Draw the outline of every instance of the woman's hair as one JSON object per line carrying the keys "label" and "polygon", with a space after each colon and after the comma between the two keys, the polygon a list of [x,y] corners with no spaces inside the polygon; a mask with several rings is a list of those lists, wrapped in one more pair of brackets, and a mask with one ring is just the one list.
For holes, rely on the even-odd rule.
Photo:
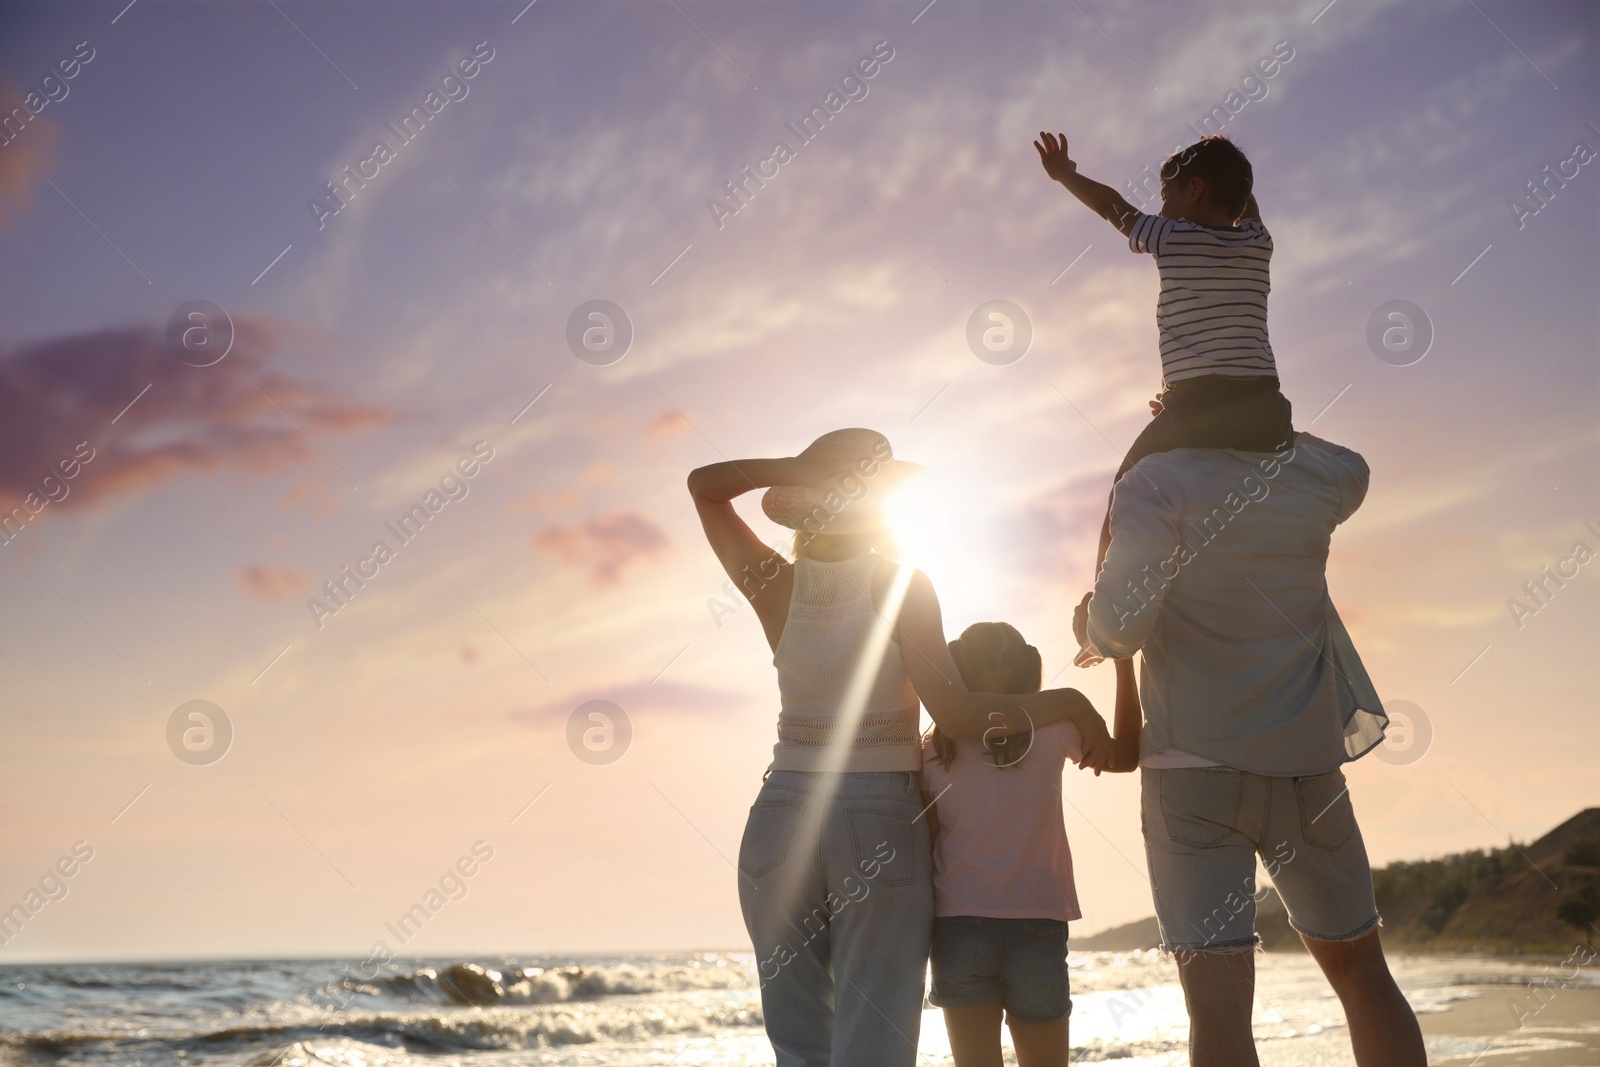
{"label": "woman's hair", "polygon": [[[948,648],[970,692],[980,680],[997,679],[1002,693],[1020,694],[1040,691],[1042,683],[1042,663],[1039,651],[1027,642],[1016,628],[1004,622],[984,622],[970,625]],[[1022,757],[1009,758],[1013,749],[1025,754],[1031,744],[1032,730],[1030,726],[1017,733],[986,743],[986,748],[997,767],[1014,766]],[[947,770],[958,753],[954,742],[935,725],[930,733],[935,756]]]}

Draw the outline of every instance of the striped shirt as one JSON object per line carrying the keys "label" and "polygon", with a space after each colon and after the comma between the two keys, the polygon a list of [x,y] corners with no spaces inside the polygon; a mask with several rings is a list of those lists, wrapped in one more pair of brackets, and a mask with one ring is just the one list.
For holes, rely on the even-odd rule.
{"label": "striped shirt", "polygon": [[1237,230],[1209,228],[1189,221],[1140,214],[1129,233],[1129,245],[1133,252],[1154,255],[1161,282],[1157,318],[1164,383],[1208,375],[1239,377],[1276,376],[1276,367],[1267,332],[1267,301],[1272,238],[1259,218],[1244,221]]}

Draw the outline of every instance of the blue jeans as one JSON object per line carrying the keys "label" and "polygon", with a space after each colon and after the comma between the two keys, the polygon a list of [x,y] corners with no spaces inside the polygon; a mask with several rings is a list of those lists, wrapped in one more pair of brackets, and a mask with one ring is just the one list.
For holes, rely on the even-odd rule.
{"label": "blue jeans", "polygon": [[744,920],[756,953],[765,1025],[780,1067],[915,1067],[933,910],[930,845],[917,772],[825,774],[772,770],[751,809],[739,854],[739,893]]}

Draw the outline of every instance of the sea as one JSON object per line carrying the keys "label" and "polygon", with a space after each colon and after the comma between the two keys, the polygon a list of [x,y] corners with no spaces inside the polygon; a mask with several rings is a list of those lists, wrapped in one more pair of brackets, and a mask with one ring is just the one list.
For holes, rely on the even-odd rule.
{"label": "sea", "polygon": [[[737,951],[581,957],[498,957],[415,962],[366,979],[357,961],[323,960],[11,965],[0,967],[0,1065],[250,1067],[521,1067],[525,1065],[615,1065],[619,1067],[772,1064],[773,1054],[765,1039],[753,956]],[[1071,954],[1073,1062],[1166,1065],[1184,1064],[1187,1022],[1173,964],[1154,952]],[[1400,956],[1392,960],[1397,979],[1417,1013],[1446,1014],[1487,997],[1506,1000],[1504,1037],[1430,1036],[1430,1062],[1561,1048],[1564,1040],[1547,1028],[1516,1025],[1539,1002],[1528,989],[1555,973],[1555,962],[1469,957]],[[1257,1035],[1263,1064],[1352,1065],[1341,1009],[1309,958],[1296,954],[1258,955]],[[919,1067],[953,1063],[939,1011],[924,1012],[918,1055]],[[1582,973],[1563,987],[1600,988],[1593,974]]]}

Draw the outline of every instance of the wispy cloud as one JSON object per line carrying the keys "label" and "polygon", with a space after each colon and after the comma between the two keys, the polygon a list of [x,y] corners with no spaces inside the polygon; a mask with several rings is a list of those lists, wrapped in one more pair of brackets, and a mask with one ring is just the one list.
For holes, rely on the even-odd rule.
{"label": "wispy cloud", "polygon": [[560,559],[569,566],[582,568],[596,585],[615,584],[631,564],[659,553],[667,547],[669,540],[664,530],[652,519],[638,512],[614,511],[577,524],[550,523],[535,534],[533,540],[539,550]]}

